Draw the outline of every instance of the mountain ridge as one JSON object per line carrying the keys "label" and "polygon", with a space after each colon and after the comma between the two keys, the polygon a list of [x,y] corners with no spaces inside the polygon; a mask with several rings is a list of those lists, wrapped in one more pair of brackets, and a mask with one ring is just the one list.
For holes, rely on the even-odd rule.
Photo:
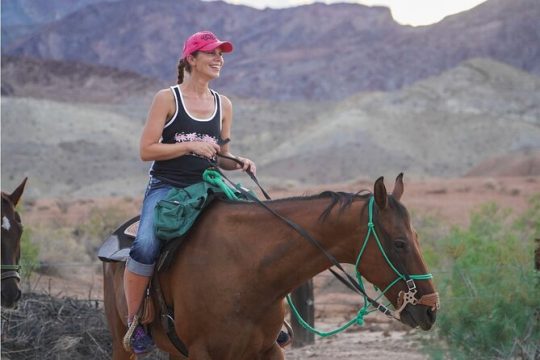
{"label": "mountain ridge", "polygon": [[[436,24],[417,28],[396,24],[387,8],[347,4],[314,4],[284,9],[269,9],[261,10],[218,2],[185,1],[180,3],[171,0],[152,2],[119,1],[89,5],[49,25],[14,45],[2,46],[2,54],[23,55],[48,59],[73,60],[114,67],[169,81],[175,78],[176,63],[185,37],[195,31],[206,28],[235,43],[236,51],[226,58],[226,65],[217,84],[225,93],[247,98],[269,98],[275,100],[338,100],[361,91],[393,91],[427,77],[436,75],[469,58],[486,56],[536,74],[540,73],[540,7],[535,0],[500,1],[490,0],[468,11],[448,17]],[[193,13],[201,14],[220,13],[219,17],[191,17]]]}

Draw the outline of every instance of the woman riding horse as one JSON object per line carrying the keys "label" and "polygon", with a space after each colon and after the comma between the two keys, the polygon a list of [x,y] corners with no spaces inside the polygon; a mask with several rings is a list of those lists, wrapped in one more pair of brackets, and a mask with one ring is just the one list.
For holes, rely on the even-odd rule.
{"label": "woman riding horse", "polygon": [[[178,85],[159,91],[154,98],[140,141],[140,156],[145,161],[153,161],[150,173],[151,177],[145,195],[141,212],[141,218],[136,239],[131,248],[124,277],[124,286],[128,309],[127,320],[130,325],[125,340],[136,354],[148,352],[153,346],[151,339],[142,326],[137,324],[133,319],[139,310],[159,253],[160,242],[154,234],[153,215],[155,206],[173,188],[183,188],[201,181],[204,170],[211,166],[209,160],[215,160],[217,153],[231,157],[228,143],[221,145],[221,140],[230,138],[232,119],[232,105],[229,99],[209,88],[210,81],[218,78],[224,63],[223,54],[233,51],[233,45],[227,41],[221,41],[210,31],[201,31],[190,36],[185,43],[178,69]],[[255,165],[250,159],[238,158],[243,165],[228,159],[220,158],[218,164],[222,169],[232,170],[241,168],[247,171],[255,172]],[[188,73],[188,77],[184,79],[184,70]]]}
{"label": "woman riding horse", "polygon": [[[426,275],[427,270],[421,255],[417,235],[412,226],[408,211],[400,201],[404,189],[401,175],[397,178],[392,195],[387,194],[382,178],[375,181],[373,194],[362,195],[325,192],[318,196],[294,198],[263,202],[266,208],[254,202],[232,202],[216,201],[199,218],[168,269],[155,275],[154,279],[161,286],[165,303],[174,313],[169,319],[174,322],[173,332],[184,342],[191,360],[279,360],[284,359],[283,351],[275,341],[285,317],[284,299],[286,295],[309,279],[333,265],[332,257],[338,262],[355,264],[359,274],[380,289],[385,289],[384,295],[397,310],[393,313],[384,307],[379,308],[410,326],[429,330],[434,323],[438,306],[438,299],[431,277]],[[122,340],[126,327],[127,308],[123,296],[122,278],[125,267],[124,262],[105,262],[104,267],[105,308],[113,339],[113,359],[129,359],[130,353],[123,349]],[[150,325],[154,340],[158,347],[179,359],[185,358],[169,337],[158,315]],[[283,220],[296,224],[296,230]],[[317,242],[316,247],[307,237]],[[156,296],[152,294],[154,302],[158,303]]]}

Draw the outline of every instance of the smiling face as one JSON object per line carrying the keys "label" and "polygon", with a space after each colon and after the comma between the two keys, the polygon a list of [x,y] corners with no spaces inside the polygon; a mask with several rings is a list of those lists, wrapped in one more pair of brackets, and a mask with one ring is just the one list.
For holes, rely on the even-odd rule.
{"label": "smiling face", "polygon": [[191,66],[191,75],[201,75],[210,79],[214,79],[220,77],[220,72],[224,64],[223,52],[219,47],[211,51],[198,51],[194,54],[189,56],[188,60]]}

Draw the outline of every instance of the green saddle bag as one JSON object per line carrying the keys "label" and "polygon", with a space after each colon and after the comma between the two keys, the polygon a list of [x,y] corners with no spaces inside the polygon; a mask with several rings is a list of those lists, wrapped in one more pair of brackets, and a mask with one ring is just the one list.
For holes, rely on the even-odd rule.
{"label": "green saddle bag", "polygon": [[156,235],[160,240],[167,241],[172,239],[181,237],[187,233],[201,212],[213,199],[217,193],[221,192],[219,188],[205,182],[200,182],[185,188],[173,188],[169,191],[164,199],[158,202],[154,210],[154,230]]}
{"label": "green saddle bag", "polygon": [[[204,208],[208,206],[216,197],[220,197],[238,201],[247,200],[241,193],[225,184],[216,170],[211,169],[207,169],[203,175],[204,181],[194,184],[185,188],[173,188],[169,191],[164,199],[158,202],[154,210],[154,230],[157,237],[162,241],[167,242],[173,239],[182,237],[187,233],[199,216]],[[252,191],[248,190],[254,197],[255,195]]]}

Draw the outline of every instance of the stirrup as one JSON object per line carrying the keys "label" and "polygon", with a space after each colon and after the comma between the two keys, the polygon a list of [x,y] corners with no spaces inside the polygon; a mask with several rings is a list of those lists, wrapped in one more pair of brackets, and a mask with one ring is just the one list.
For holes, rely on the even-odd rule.
{"label": "stirrup", "polygon": [[133,318],[131,324],[129,324],[127,331],[123,339],[123,345],[124,349],[128,352],[133,352],[133,351],[131,347],[131,338],[135,330],[139,324],[139,316],[137,313]]}

